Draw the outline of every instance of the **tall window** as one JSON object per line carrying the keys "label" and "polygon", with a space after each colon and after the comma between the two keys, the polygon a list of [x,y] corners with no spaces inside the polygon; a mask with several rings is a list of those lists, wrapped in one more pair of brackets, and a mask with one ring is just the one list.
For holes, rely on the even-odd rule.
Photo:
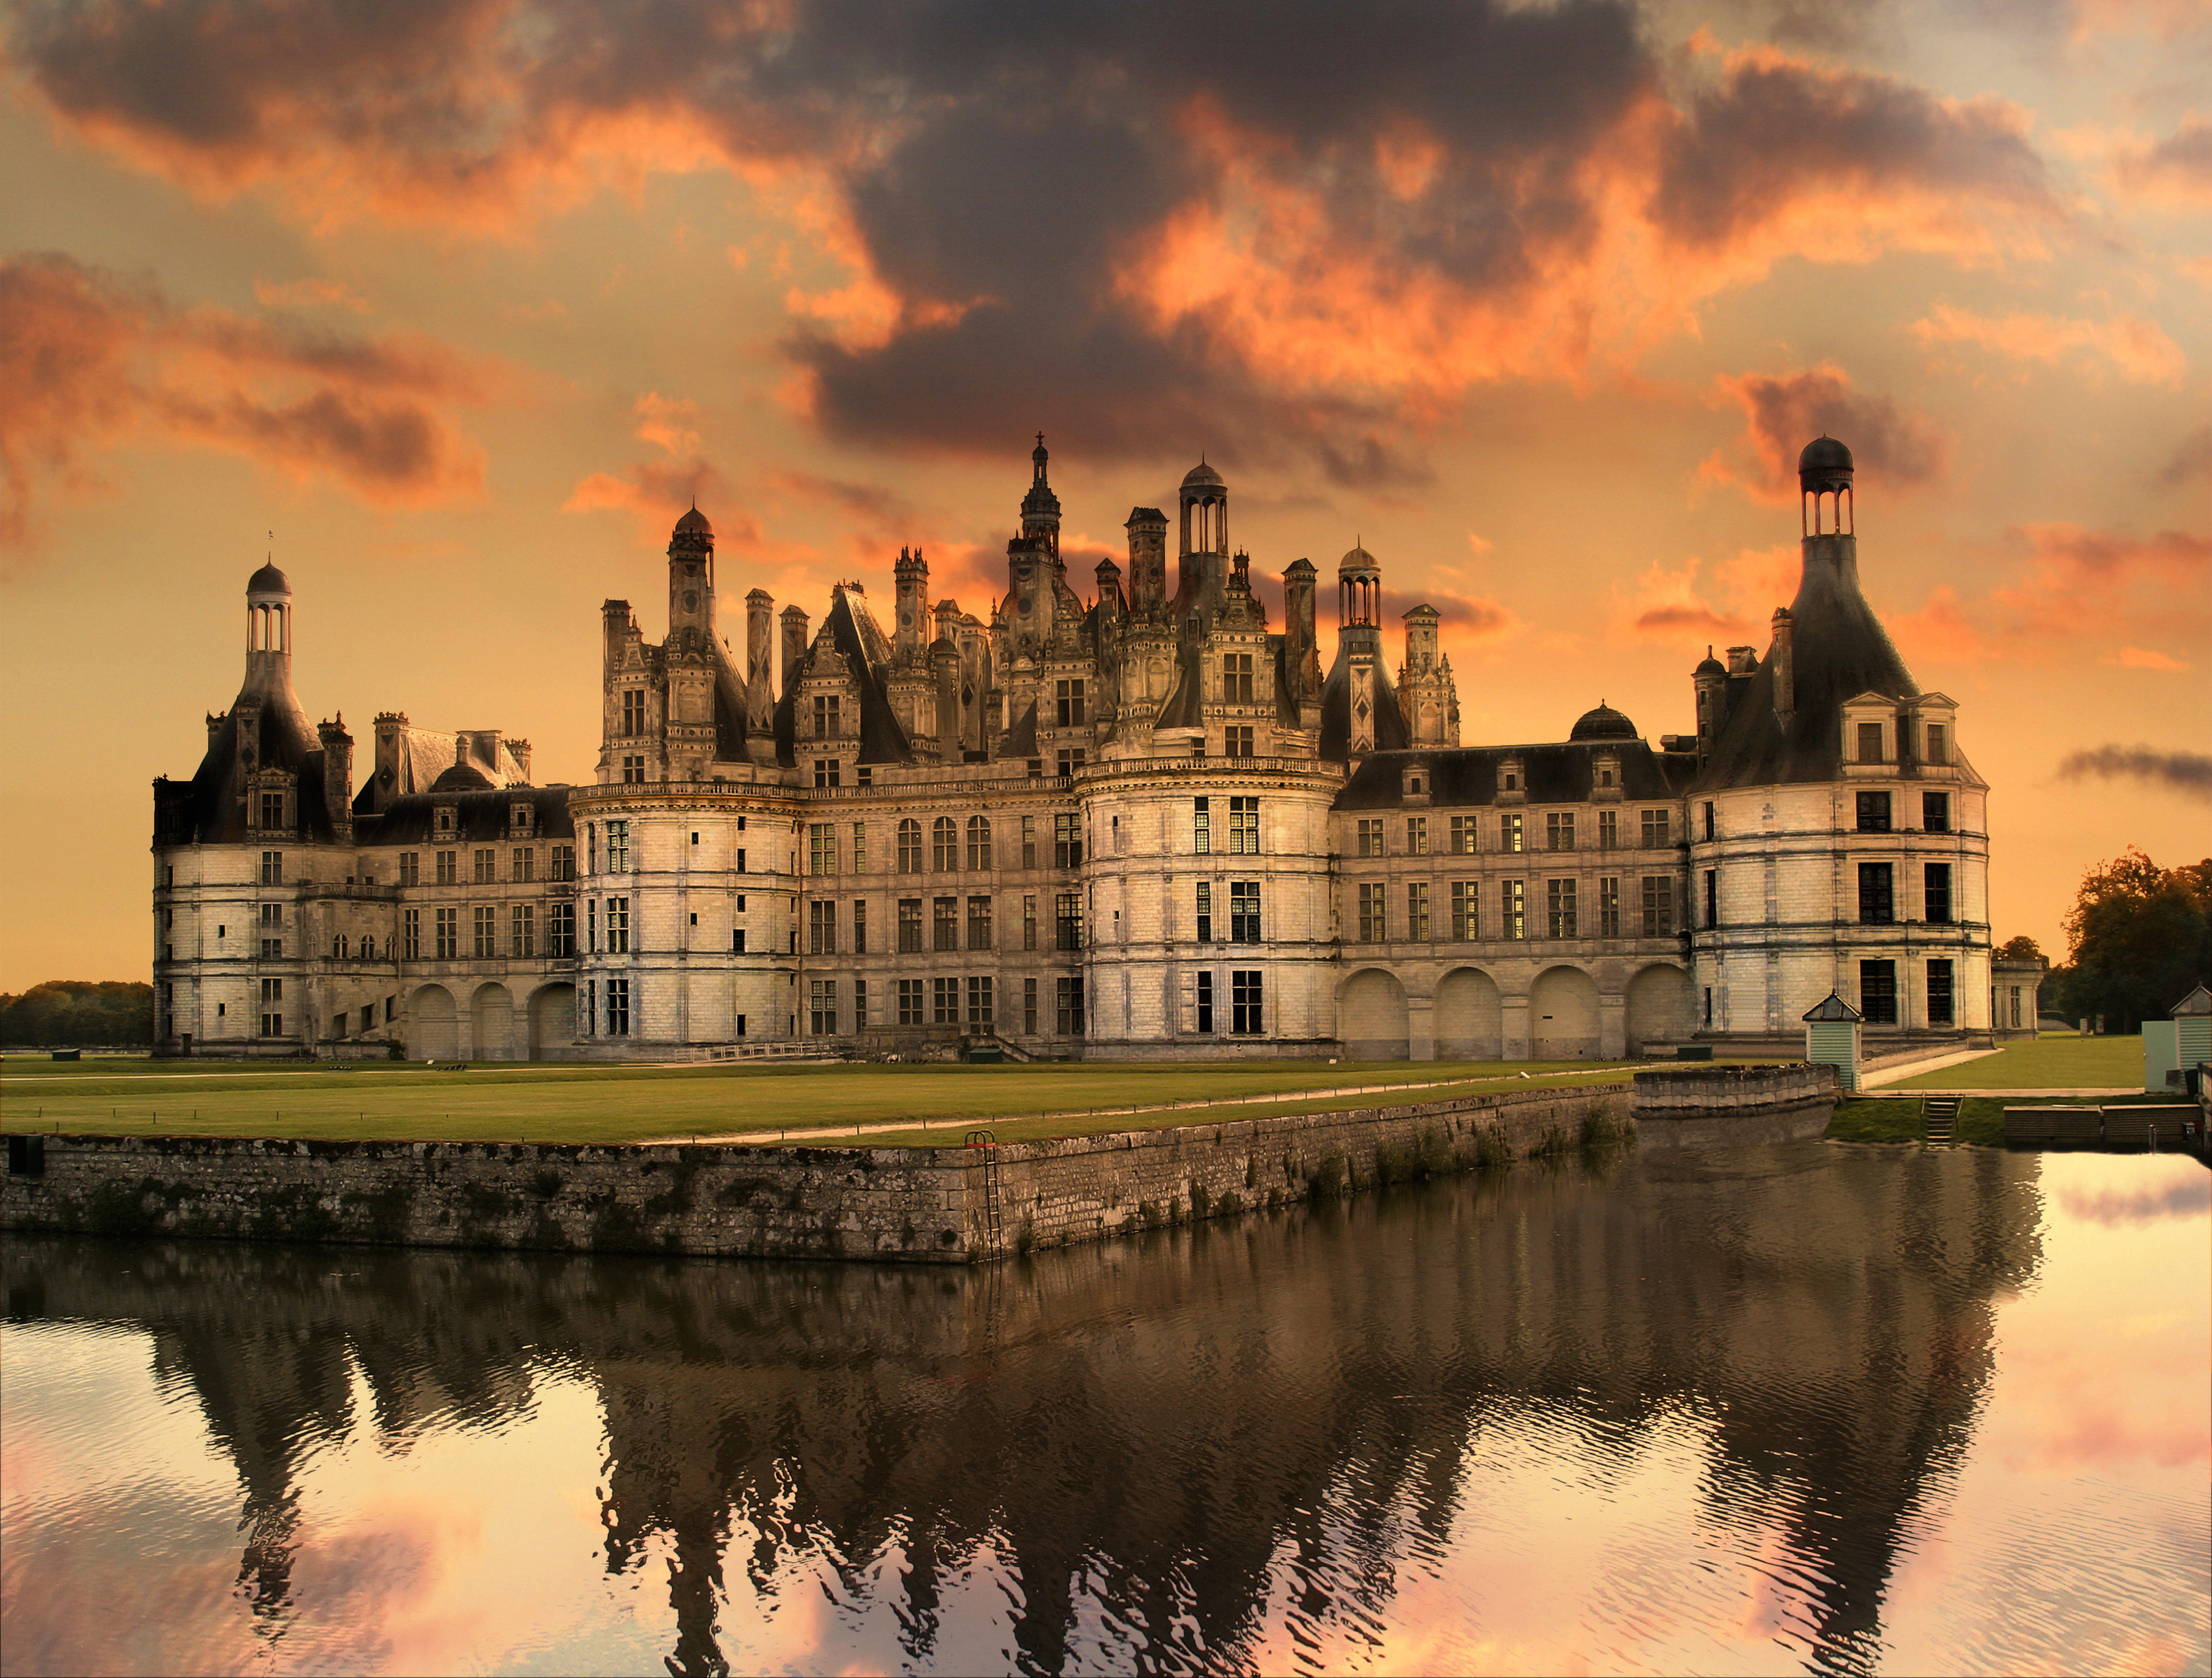
{"label": "tall window", "polygon": [[1210,798],[1200,797],[1194,799],[1194,851],[1195,854],[1208,854],[1212,851]]}
{"label": "tall window", "polygon": [[1023,1030],[1025,1035],[1035,1036],[1037,1031],[1038,983],[1035,977],[1025,977],[1023,982]]}
{"label": "tall window", "polygon": [[1895,918],[1893,865],[1888,863],[1862,863],[1857,866],[1859,894],[1859,921],[1863,924],[1892,924]]}
{"label": "tall window", "polygon": [[489,848],[477,848],[472,854],[473,882],[482,884],[495,882],[495,851]]}
{"label": "tall window", "polygon": [[1519,812],[1502,814],[1500,820],[1500,850],[1509,853],[1519,853],[1524,850],[1523,818]]}
{"label": "tall window", "polygon": [[1599,936],[1607,938],[1616,938],[1620,935],[1620,880],[1616,877],[1601,877],[1599,881],[1600,894],[1599,904],[1600,920]]}
{"label": "tall window", "polygon": [[627,897],[611,897],[606,900],[605,911],[606,917],[607,951],[611,954],[627,954],[629,948],[629,907]]}
{"label": "tall window", "polygon": [[1021,867],[1025,869],[1033,869],[1037,866],[1036,853],[1036,818],[1026,815],[1021,818]]}
{"label": "tall window", "polygon": [[994,1029],[994,982],[991,976],[969,976],[967,979],[967,1025],[972,1030],[989,1031]]}
{"label": "tall window", "polygon": [[1451,883],[1451,939],[1459,942],[1474,941],[1480,938],[1479,881],[1461,881]]}
{"label": "tall window", "polygon": [[809,872],[815,875],[834,875],[837,871],[836,825],[830,822],[809,823]]}
{"label": "tall window", "polygon": [[646,697],[642,690],[624,690],[622,695],[622,734],[626,736],[641,736],[646,730]]}
{"label": "tall window", "polygon": [[1057,750],[1056,774],[1062,778],[1069,778],[1082,769],[1085,763],[1085,752],[1083,748],[1061,748]]}
{"label": "tall window", "polygon": [[1474,854],[1477,848],[1477,819],[1471,816],[1454,816],[1449,819],[1449,850],[1454,854]]}
{"label": "tall window", "polygon": [[992,833],[990,821],[986,815],[970,815],[966,823],[966,841],[967,867],[969,871],[988,871],[992,866]]}
{"label": "tall window", "polygon": [[1037,900],[1036,895],[1024,895],[1023,899],[1023,948],[1026,952],[1037,949]]}
{"label": "tall window", "polygon": [[1598,845],[1602,851],[1619,848],[1619,812],[1607,809],[1598,814]]}
{"label": "tall window", "polygon": [[1197,942],[1212,942],[1212,885],[1210,881],[1201,881],[1195,884],[1195,920]]}
{"label": "tall window", "polygon": [[605,829],[607,871],[613,873],[629,872],[629,849],[627,820],[607,821]]}
{"label": "tall window", "polygon": [[458,852],[451,850],[441,850],[436,854],[436,883],[441,886],[458,884]]}
{"label": "tall window", "polygon": [[851,903],[853,944],[852,948],[855,954],[866,954],[867,947],[866,927],[866,904],[865,900],[855,899]]}
{"label": "tall window", "polygon": [[402,960],[418,960],[422,959],[422,912],[420,909],[410,908],[403,911],[401,940]]}
{"label": "tall window", "polygon": [[836,1035],[837,1032],[837,981],[833,978],[813,978],[809,980],[809,1009],[811,1034],[817,1036]]}
{"label": "tall window", "polygon": [[1358,888],[1358,918],[1359,942],[1379,942],[1387,940],[1387,886],[1380,882],[1360,884]]}
{"label": "tall window", "polygon": [[1428,823],[1426,816],[1413,816],[1407,819],[1407,850],[1408,855],[1425,855],[1428,851]]}
{"label": "tall window", "polygon": [[1929,724],[1926,730],[1926,763],[1931,766],[1941,766],[1948,764],[1948,742],[1946,727],[1941,724]]}
{"label": "tall window", "polygon": [[575,877],[575,856],[574,844],[563,845],[556,844],[551,848],[550,857],[550,877],[556,881],[573,881]]}
{"label": "tall window", "polygon": [[1358,854],[1361,858],[1385,855],[1384,822],[1382,819],[1363,819],[1358,820],[1357,826]]}
{"label": "tall window", "polygon": [[898,822],[896,831],[896,870],[903,874],[921,873],[922,867],[922,846],[920,822],[915,819],[906,818]]}
{"label": "tall window", "polygon": [[260,826],[264,829],[281,829],[286,825],[284,820],[284,794],[281,791],[264,791],[259,796],[260,813]]}
{"label": "tall window", "polygon": [[1406,938],[1413,942],[1428,942],[1430,936],[1430,887],[1427,882],[1408,882],[1407,888],[1407,906]]}
{"label": "tall window", "polygon": [[1263,1033],[1262,1006],[1262,972],[1256,971],[1232,971],[1232,1000],[1231,1033],[1240,1035],[1258,1035]]}
{"label": "tall window", "polygon": [[854,821],[851,825],[851,851],[853,862],[853,871],[857,875],[867,872],[866,856],[866,827],[865,821]]}
{"label": "tall window", "polygon": [[489,960],[496,957],[496,910],[491,906],[478,906],[473,910],[472,948],[475,960]]}
{"label": "tall window", "polygon": [[1200,970],[1195,974],[1194,996],[1194,1029],[1200,1033],[1211,1034],[1213,1030],[1213,975],[1211,971]]}
{"label": "tall window", "polygon": [[1501,881],[1501,936],[1507,940],[1524,940],[1527,936],[1524,881],[1518,880]]}
{"label": "tall window", "polygon": [[951,951],[958,949],[958,898],[941,895],[933,900],[933,948],[939,951]]}
{"label": "tall window", "polygon": [[815,955],[834,954],[836,951],[836,906],[834,900],[817,900],[809,901],[809,954]]}
{"label": "tall window", "polygon": [[959,978],[952,977],[939,977],[933,979],[933,1023],[941,1026],[957,1026],[960,1022],[959,1001]]}
{"label": "tall window", "polygon": [[1952,866],[1948,863],[1930,863],[1923,865],[1924,919],[1929,923],[1948,924],[1953,920],[1952,888]]}
{"label": "tall window", "polygon": [[416,887],[420,884],[419,853],[413,851],[402,852],[398,858],[398,885],[406,887]]}
{"label": "tall window", "polygon": [[622,760],[623,782],[627,784],[641,784],[646,782],[646,759],[641,755],[625,755]]}
{"label": "tall window", "polygon": [[933,871],[957,871],[959,864],[957,825],[950,816],[939,816],[933,821],[932,830],[932,866]]}
{"label": "tall window", "polygon": [[547,905],[547,956],[557,959],[571,959],[576,955],[574,906],[573,902],[558,902]]}
{"label": "tall window", "polygon": [[1856,830],[1867,833],[1887,833],[1892,831],[1892,795],[1886,791],[1861,791],[1856,795]]}
{"label": "tall window", "polygon": [[516,847],[512,853],[511,879],[516,883],[527,883],[532,881],[534,875],[534,847]]}
{"label": "tall window", "polygon": [[1950,831],[1950,801],[1948,792],[1923,793],[1923,828],[1930,833]]}
{"label": "tall window", "polygon": [[1255,881],[1232,881],[1231,885],[1231,942],[1255,944],[1261,940],[1261,886]]}
{"label": "tall window", "polygon": [[1080,680],[1062,680],[1056,682],[1056,710],[1057,725],[1063,728],[1085,726],[1085,682]]}
{"label": "tall window", "polygon": [[1059,1035],[1081,1037],[1085,1032],[1084,982],[1081,977],[1059,977],[1055,982]]}
{"label": "tall window", "polygon": [[922,948],[922,903],[921,899],[901,899],[897,905],[897,950],[901,953],[919,953]]}
{"label": "tall window", "polygon": [[1857,761],[1863,765],[1875,765],[1884,761],[1881,724],[1876,723],[1861,723],[1856,727]]}
{"label": "tall window", "polygon": [[1076,950],[1083,948],[1083,927],[1084,917],[1081,894],[1073,892],[1062,892],[1056,895],[1056,947],[1062,950]]}
{"label": "tall window", "polygon": [[1575,850],[1575,817],[1573,812],[1555,812],[1547,814],[1546,820],[1547,849],[1553,851]]}
{"label": "tall window", "polygon": [[1253,656],[1249,653],[1230,653],[1223,657],[1223,702],[1232,704],[1254,704]]}
{"label": "tall window", "polygon": [[1252,725],[1231,724],[1224,727],[1224,755],[1232,759],[1249,759],[1255,756],[1255,730]]}
{"label": "tall window", "polygon": [[1081,865],[1083,849],[1079,816],[1073,812],[1054,815],[1054,866],[1060,869],[1073,869]]}
{"label": "tall window", "polygon": [[1704,839],[1707,841],[1713,841],[1717,837],[1717,807],[1714,802],[1705,800],[1701,806]]}
{"label": "tall window", "polygon": [[453,907],[441,907],[436,912],[435,943],[436,958],[440,960],[458,960],[459,945],[459,910]]}
{"label": "tall window", "polygon": [[968,948],[971,950],[988,950],[994,948],[993,900],[988,894],[969,895],[967,900],[967,926]]}
{"label": "tall window", "polygon": [[630,985],[628,978],[611,978],[605,981],[605,1031],[608,1035],[627,1036],[630,1030]]}
{"label": "tall window", "polygon": [[283,1032],[282,1008],[283,999],[283,978],[263,978],[260,982],[261,1012],[259,1034],[265,1037],[281,1036]]}
{"label": "tall window", "polygon": [[817,790],[836,789],[841,785],[841,773],[842,760],[834,758],[813,759],[813,785]]}
{"label": "tall window", "polygon": [[902,1026],[918,1026],[926,1023],[923,980],[917,978],[897,980],[897,1022]]}
{"label": "tall window", "polygon": [[[1929,960],[1927,964],[1927,1014],[1929,1026],[1949,1026],[1954,1024],[1954,960],[1944,958]],[[2014,994],[2016,1007],[2018,994],[2016,990]],[[2012,1023],[2019,1024],[2016,1017]]]}
{"label": "tall window", "polygon": [[1703,877],[1705,924],[1708,929],[1719,925],[1719,906],[1717,869],[1704,870]]}
{"label": "tall window", "polygon": [[1898,1022],[1895,964],[1893,960],[1863,960],[1860,962],[1860,1010],[1866,1024],[1893,1025]]}
{"label": "tall window", "polygon": [[1671,828],[1670,812],[1663,809],[1641,811],[1642,844],[1646,849],[1664,848],[1671,843]]}
{"label": "tall window", "polygon": [[1258,854],[1261,849],[1259,815],[1260,799],[1256,797],[1231,797],[1230,853],[1240,855]]}
{"label": "tall window", "polygon": [[1547,881],[1547,916],[1549,936],[1555,939],[1572,939],[1578,936],[1577,904],[1577,881],[1555,878]]}
{"label": "tall window", "polygon": [[812,697],[813,737],[817,740],[834,739],[841,734],[841,698],[836,694],[817,694]]}

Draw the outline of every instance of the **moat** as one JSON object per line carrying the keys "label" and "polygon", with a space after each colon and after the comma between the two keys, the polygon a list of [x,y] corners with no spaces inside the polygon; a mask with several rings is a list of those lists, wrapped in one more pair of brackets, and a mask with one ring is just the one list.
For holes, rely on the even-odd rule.
{"label": "moat", "polygon": [[0,1665],[8,1672],[1006,1670],[2180,1671],[2212,1670],[2207,1471],[2212,1465],[2212,1282],[2205,1260],[2212,1175],[2191,1158],[1863,1149],[1807,1143],[1728,1153],[1634,1151],[1510,1169],[961,1270],[10,1237],[0,1393]]}

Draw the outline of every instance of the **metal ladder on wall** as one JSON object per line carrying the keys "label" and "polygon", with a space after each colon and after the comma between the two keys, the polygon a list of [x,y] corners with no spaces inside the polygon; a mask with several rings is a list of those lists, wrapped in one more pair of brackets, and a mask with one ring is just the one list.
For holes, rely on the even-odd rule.
{"label": "metal ladder on wall", "polygon": [[969,1130],[965,1137],[965,1148],[978,1150],[981,1166],[982,1188],[982,1223],[992,1251],[1003,1247],[1003,1236],[998,1147],[994,1133],[987,1129]]}
{"label": "metal ladder on wall", "polygon": [[1923,1099],[1923,1117],[1926,1143],[1930,1146],[1954,1146],[1954,1132],[1960,1097],[1929,1097]]}

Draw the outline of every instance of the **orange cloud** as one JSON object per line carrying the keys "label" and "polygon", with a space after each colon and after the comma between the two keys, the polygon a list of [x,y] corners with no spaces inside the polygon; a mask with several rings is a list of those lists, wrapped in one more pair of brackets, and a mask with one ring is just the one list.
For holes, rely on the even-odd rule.
{"label": "orange cloud", "polygon": [[2178,345],[2154,324],[2133,316],[2118,315],[2102,322],[2018,312],[1992,318],[1947,305],[1937,305],[1928,317],[1914,323],[1911,330],[1923,344],[1969,343],[2012,359],[2054,364],[2070,354],[2084,351],[2105,359],[2124,378],[2135,382],[2178,385],[2187,371],[2187,359]]}
{"label": "orange cloud", "polygon": [[[1995,658],[2037,663],[2079,654],[2084,637],[2202,628],[2210,617],[2201,605],[2212,579],[2212,538],[2169,530],[2145,537],[2064,523],[2018,526],[2005,532],[1996,554],[2011,566],[2010,578],[1970,603],[1948,585],[1937,587],[1920,611],[1893,616],[1892,629],[1908,654],[1967,663]],[[2100,661],[2128,668],[2162,669],[2177,663],[2130,645]]]}
{"label": "orange cloud", "polygon": [[2099,661],[2122,668],[2173,673],[2185,672],[2193,666],[2155,651],[2123,645],[2116,655]]}
{"label": "orange cloud", "polygon": [[127,282],[58,255],[0,261],[0,544],[27,545],[42,494],[92,487],[80,458],[86,450],[128,439],[224,450],[301,481],[328,480],[374,506],[420,507],[469,495],[481,488],[483,450],[453,427],[442,409],[488,399],[492,371],[423,337],[346,338],[286,319],[253,320],[209,306],[178,312],[149,283]]}
{"label": "orange cloud", "polygon": [[2185,119],[2172,135],[2151,143],[2122,146],[2114,160],[2114,177],[2123,194],[2184,209],[2212,207],[2212,123],[2193,114]]}
{"label": "orange cloud", "polygon": [[1773,609],[1796,597],[1802,560],[1795,543],[1763,549],[1745,549],[1711,567],[1711,583],[1701,588],[1698,577],[1706,566],[1700,558],[1692,555],[1677,570],[1655,560],[1625,595],[1615,588],[1614,635],[1685,649],[1698,641],[1764,644]]}
{"label": "orange cloud", "polygon": [[654,391],[638,397],[634,409],[640,420],[634,434],[673,455],[696,454],[702,438],[694,425],[700,413],[696,403],[687,400],[663,398]]}
{"label": "orange cloud", "polygon": [[337,306],[358,313],[374,312],[373,306],[353,292],[344,282],[328,279],[307,278],[283,283],[257,281],[254,287],[257,303],[270,308],[289,308],[311,306]]}

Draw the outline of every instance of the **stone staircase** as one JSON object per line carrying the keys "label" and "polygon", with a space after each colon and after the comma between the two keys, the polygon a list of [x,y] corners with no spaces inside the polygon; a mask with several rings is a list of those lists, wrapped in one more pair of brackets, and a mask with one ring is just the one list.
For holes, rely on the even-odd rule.
{"label": "stone staircase", "polygon": [[1960,1098],[1954,1096],[1930,1096],[1923,1099],[1923,1117],[1925,1140],[1928,1146],[1954,1146],[1954,1133]]}

